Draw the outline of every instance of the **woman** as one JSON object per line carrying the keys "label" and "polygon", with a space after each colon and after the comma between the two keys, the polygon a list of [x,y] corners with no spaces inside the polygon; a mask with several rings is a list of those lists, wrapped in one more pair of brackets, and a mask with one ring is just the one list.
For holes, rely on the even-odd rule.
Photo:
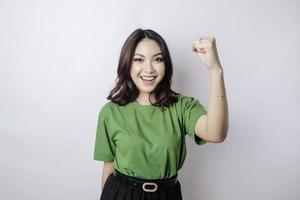
{"label": "woman", "polygon": [[192,50],[197,54],[208,69],[210,77],[210,91],[208,112],[198,100],[192,97],[183,95],[171,90],[172,75],[173,71],[171,59],[168,48],[163,38],[156,32],[152,30],[137,29],[126,40],[121,51],[117,73],[116,85],[112,90],[107,98],[109,102],[104,105],[99,112],[94,154],[94,160],[104,161],[102,176],[102,189],[101,200],[146,200],[150,199],[161,200],[182,200],[181,188],[177,172],[183,165],[186,155],[185,135],[192,137],[197,145],[202,145],[208,142],[217,143],[224,141],[228,130],[228,112],[222,68],[217,53],[215,39],[211,37],[206,37],[194,42]]}

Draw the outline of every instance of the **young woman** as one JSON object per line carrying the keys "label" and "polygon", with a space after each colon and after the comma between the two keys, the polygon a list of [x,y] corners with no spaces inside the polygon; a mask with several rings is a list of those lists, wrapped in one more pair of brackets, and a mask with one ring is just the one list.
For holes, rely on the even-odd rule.
{"label": "young woman", "polygon": [[110,100],[101,109],[99,113],[94,153],[94,160],[104,161],[102,176],[102,189],[101,200],[182,200],[181,188],[177,173],[185,161],[186,153],[185,135],[192,137],[197,145],[202,145],[208,142],[217,143],[224,141],[228,130],[228,112],[222,68],[217,54],[216,43],[214,37],[206,37],[194,42],[192,49],[207,67],[209,72],[210,81],[208,110],[195,98],[172,91],[171,86],[173,70],[171,59],[168,48],[163,38],[156,32],[152,30],[137,29],[126,39],[121,51],[117,73],[116,84],[106,99]]}

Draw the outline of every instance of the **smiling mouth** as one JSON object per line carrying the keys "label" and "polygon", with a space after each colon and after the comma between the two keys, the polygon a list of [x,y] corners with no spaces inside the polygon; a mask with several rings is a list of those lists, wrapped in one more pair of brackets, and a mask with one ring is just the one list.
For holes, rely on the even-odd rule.
{"label": "smiling mouth", "polygon": [[154,80],[157,76],[140,76],[142,80],[150,81]]}
{"label": "smiling mouth", "polygon": [[140,77],[144,84],[145,85],[152,85],[153,84],[155,79],[156,79],[157,76],[142,76]]}

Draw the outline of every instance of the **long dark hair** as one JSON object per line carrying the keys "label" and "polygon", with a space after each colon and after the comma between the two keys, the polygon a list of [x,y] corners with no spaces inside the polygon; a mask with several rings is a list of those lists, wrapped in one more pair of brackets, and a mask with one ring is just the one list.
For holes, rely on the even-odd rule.
{"label": "long dark hair", "polygon": [[[162,110],[164,107],[168,107],[178,100],[176,96],[180,94],[171,89],[172,78],[173,72],[173,68],[171,59],[169,51],[166,43],[162,37],[156,32],[150,29],[144,29],[139,28],[132,32],[126,40],[122,48],[121,53],[119,58],[119,62],[117,72],[116,84],[107,97],[108,100],[111,100],[119,105],[125,105],[131,102],[135,101],[139,94],[139,89],[135,85],[131,78],[130,73],[132,61],[137,44],[144,38],[148,38],[153,40],[157,42],[160,47],[163,59],[165,66],[165,73],[164,77],[154,90],[150,93],[149,98],[150,103],[155,106],[160,106]],[[157,102],[153,103],[151,102],[150,97],[154,93]]]}

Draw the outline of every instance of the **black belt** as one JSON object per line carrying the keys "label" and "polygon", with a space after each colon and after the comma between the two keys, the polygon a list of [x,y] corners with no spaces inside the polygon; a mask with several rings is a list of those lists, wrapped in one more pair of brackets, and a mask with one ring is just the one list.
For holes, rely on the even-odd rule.
{"label": "black belt", "polygon": [[[146,192],[154,192],[158,190],[162,190],[167,189],[177,183],[177,173],[175,176],[165,179],[152,179],[147,180],[129,176],[122,173],[115,169],[115,170],[113,173],[114,176],[119,179],[135,187],[142,189]],[[150,185],[150,189],[149,187]]]}

